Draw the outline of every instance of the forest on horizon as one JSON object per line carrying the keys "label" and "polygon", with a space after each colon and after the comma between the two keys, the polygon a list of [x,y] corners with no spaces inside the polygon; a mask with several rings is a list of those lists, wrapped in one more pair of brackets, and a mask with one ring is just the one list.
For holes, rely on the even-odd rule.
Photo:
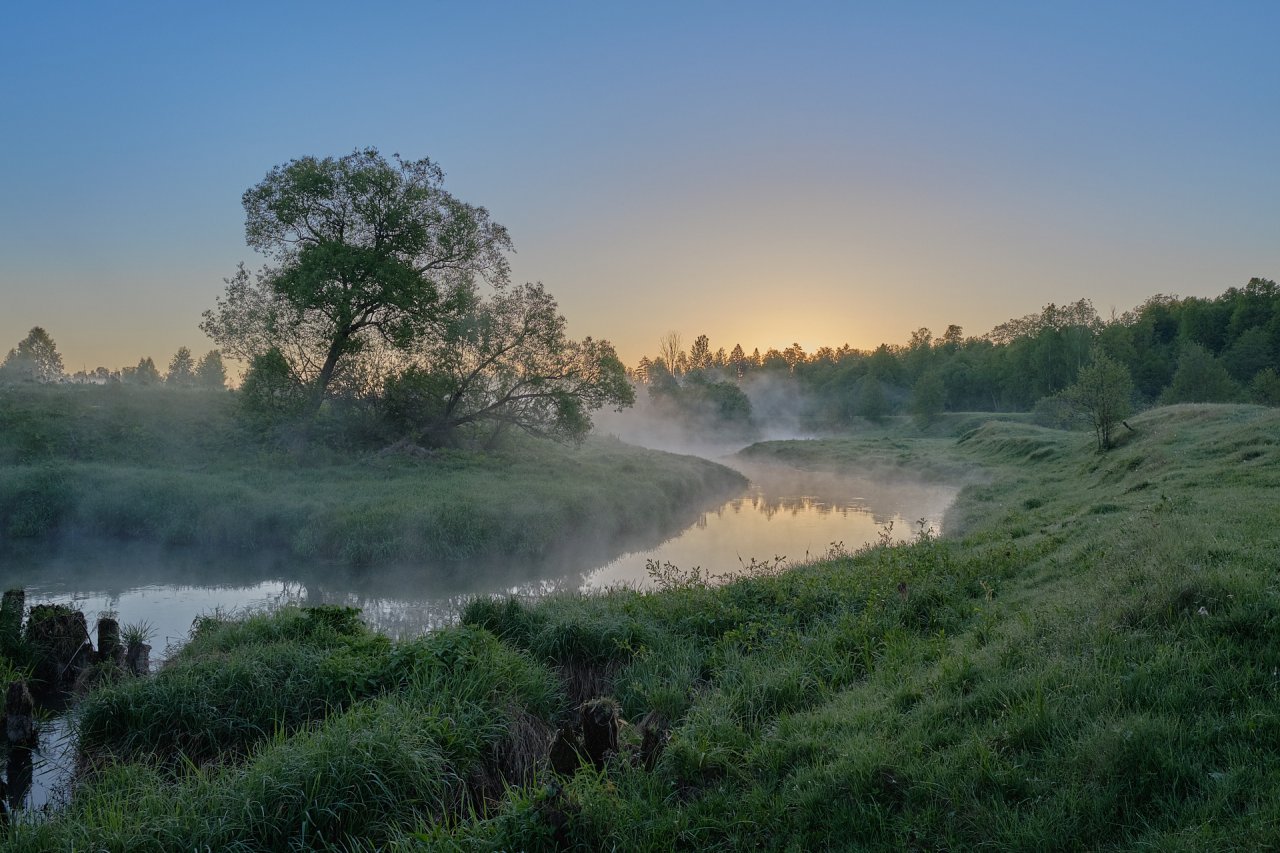
{"label": "forest on horizon", "polygon": [[[872,350],[824,346],[809,354],[799,345],[747,354],[741,345],[713,350],[707,335],[699,335],[686,352],[678,332],[662,337],[658,354],[642,357],[629,373],[656,405],[709,425],[726,425],[764,407],[786,406],[801,423],[814,428],[837,426],[859,416],[873,421],[894,414],[911,413],[926,420],[942,411],[1036,411],[1052,426],[1070,418],[1056,398],[1100,352],[1123,365],[1132,377],[1135,406],[1188,402],[1248,402],[1280,406],[1280,290],[1274,280],[1255,278],[1214,298],[1155,295],[1133,309],[1104,320],[1086,298],[1066,305],[1049,304],[1038,312],[1005,321],[981,336],[965,336],[959,326],[951,325],[938,337],[927,327],[914,331],[905,345],[882,344]],[[753,393],[753,386],[789,390],[789,394]]]}

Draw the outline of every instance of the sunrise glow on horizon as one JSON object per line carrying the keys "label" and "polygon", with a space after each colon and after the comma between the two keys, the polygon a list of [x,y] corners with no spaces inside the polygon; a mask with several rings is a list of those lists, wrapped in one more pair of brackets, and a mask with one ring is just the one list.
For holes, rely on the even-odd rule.
{"label": "sunrise glow on horizon", "polygon": [[377,5],[358,14],[341,5],[31,5],[9,11],[0,106],[12,121],[0,144],[7,166],[0,214],[0,354],[39,324],[54,336],[69,371],[167,361],[180,345],[201,353],[214,346],[196,327],[240,261],[255,269],[264,261],[245,246],[241,194],[275,166],[306,155],[339,156],[366,145],[440,163],[452,194],[487,208],[514,238],[513,281],[541,281],[557,299],[573,335],[610,339],[626,364],[656,354],[662,334],[708,335],[714,349],[902,345],[919,326],[979,336],[1005,320],[1085,297],[1103,317],[1133,308],[1154,293],[1212,296],[1256,277],[1280,278],[1280,156],[1280,75],[1271,56],[1280,5],[1259,3],[1087,4],[733,4]]}

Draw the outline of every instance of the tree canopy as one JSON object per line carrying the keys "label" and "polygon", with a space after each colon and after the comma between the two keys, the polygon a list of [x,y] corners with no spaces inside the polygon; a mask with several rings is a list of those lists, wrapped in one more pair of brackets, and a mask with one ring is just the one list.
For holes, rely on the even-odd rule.
{"label": "tree canopy", "polygon": [[446,443],[465,433],[475,438],[497,435],[509,426],[558,439],[580,439],[590,427],[590,411],[605,405],[627,406],[634,396],[624,368],[607,340],[570,340],[554,300],[538,283],[511,288],[506,253],[512,249],[508,234],[483,208],[464,203],[442,189],[443,172],[429,160],[386,159],[373,148],[338,158],[303,158],[278,167],[244,194],[247,244],[267,256],[268,264],[253,276],[241,265],[201,327],[226,353],[250,364],[241,397],[266,422],[316,415],[326,399],[376,410],[402,436],[432,444]]}
{"label": "tree canopy", "polygon": [[171,360],[165,378],[166,386],[188,388],[195,384],[195,363],[189,348],[184,346],[179,348]]}
{"label": "tree canopy", "polygon": [[61,356],[58,352],[54,341],[44,329],[38,326],[32,328],[24,339],[14,349],[10,349],[0,367],[0,379],[8,381],[23,381],[47,383],[61,380],[64,376],[64,368]]}
{"label": "tree canopy", "polygon": [[1081,415],[1087,419],[1094,430],[1099,452],[1112,448],[1115,427],[1130,413],[1133,384],[1126,366],[1099,351],[1091,364],[1080,368],[1076,382],[1062,392],[1063,399]]}
{"label": "tree canopy", "polygon": [[431,444],[442,443],[459,430],[487,431],[490,438],[513,426],[537,436],[571,440],[581,439],[590,428],[589,411],[607,405],[619,407],[632,404],[635,395],[622,364],[610,343],[587,338],[580,342],[569,339],[555,302],[540,284],[527,284],[500,293],[457,320],[438,338],[424,345],[408,368],[387,378],[385,391],[387,411],[407,433]]}
{"label": "tree canopy", "polygon": [[243,196],[247,245],[267,256],[268,264],[254,277],[241,265],[214,309],[205,312],[201,328],[227,353],[248,362],[274,348],[281,353],[294,380],[308,387],[312,409],[319,409],[336,375],[352,357],[373,344],[403,349],[435,333],[473,307],[477,277],[499,287],[508,281],[509,269],[505,254],[512,247],[506,229],[492,221],[484,208],[463,203],[442,188],[443,171],[429,160],[387,159],[370,147],[339,158],[304,157],[274,168]]}
{"label": "tree canopy", "polygon": [[226,372],[220,352],[216,350],[211,350],[202,357],[195,367],[194,378],[197,387],[208,390],[224,391],[226,387]]}

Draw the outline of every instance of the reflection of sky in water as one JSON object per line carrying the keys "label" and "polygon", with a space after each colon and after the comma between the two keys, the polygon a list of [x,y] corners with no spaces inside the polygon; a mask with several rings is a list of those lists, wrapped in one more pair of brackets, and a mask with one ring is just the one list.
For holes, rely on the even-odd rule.
{"label": "reflection of sky in water", "polygon": [[784,468],[739,466],[752,480],[748,493],[703,516],[697,524],[655,548],[629,553],[589,573],[584,588],[600,589],[621,585],[648,587],[647,561],[670,563],[686,571],[699,567],[712,575],[736,573],[753,561],[770,564],[782,556],[791,565],[824,556],[836,542],[851,551],[876,540],[890,522],[894,539],[911,538],[921,519],[935,532],[941,532],[943,516],[959,490],[955,487],[880,481]]}
{"label": "reflection of sky in water", "polygon": [[163,658],[166,647],[185,642],[195,617],[217,611],[229,612],[267,609],[298,600],[302,590],[296,585],[278,579],[245,586],[147,585],[111,593],[79,591],[71,588],[75,583],[66,581],[47,585],[37,583],[27,586],[27,604],[55,602],[71,605],[85,614],[96,646],[97,639],[95,629],[97,617],[105,613],[114,613],[122,626],[145,622],[152,632],[153,662]]}
{"label": "reflection of sky in water", "polygon": [[185,639],[197,615],[264,609],[290,603],[350,605],[362,608],[367,623],[398,637],[450,622],[464,599],[475,594],[510,594],[533,598],[560,591],[597,590],[618,585],[647,586],[646,560],[652,559],[714,574],[733,573],[754,559],[762,562],[785,556],[790,565],[825,554],[835,542],[851,550],[873,541],[890,521],[895,538],[909,538],[922,517],[936,532],[958,489],[948,486],[927,485],[799,471],[784,467],[742,467],[752,482],[747,492],[704,514],[683,531],[663,542],[661,532],[633,543],[600,543],[540,560],[507,559],[464,565],[404,566],[357,569],[265,556],[251,559],[203,554],[175,554],[146,546],[92,547],[13,562],[3,570],[11,585],[26,586],[29,603],[68,602],[86,614],[91,630],[99,613],[113,612],[123,625],[145,621],[153,631],[153,659],[163,659],[166,647]]}
{"label": "reflection of sky in water", "polygon": [[[203,614],[269,609],[286,604],[334,604],[361,607],[365,622],[393,636],[409,636],[453,621],[466,598],[481,593],[537,598],[557,592],[604,589],[613,586],[648,587],[647,559],[671,563],[686,571],[698,567],[709,574],[732,574],[753,560],[768,563],[781,556],[791,565],[826,553],[834,542],[852,550],[875,540],[891,521],[895,538],[910,538],[922,518],[937,532],[958,488],[797,471],[786,467],[744,467],[732,460],[752,481],[746,493],[704,513],[686,529],[663,541],[659,532],[638,543],[592,543],[539,561],[511,559],[465,565],[403,566],[356,569],[261,555],[252,558],[166,551],[151,546],[86,543],[43,555],[0,554],[0,571],[5,587],[25,586],[28,603],[68,603],[85,613],[92,633],[99,615],[110,612],[125,626],[145,622],[152,631],[153,664],[186,639],[194,619]],[[30,807],[44,804],[74,757],[65,738],[66,720],[59,717],[44,730],[33,764],[34,785],[27,800]]]}

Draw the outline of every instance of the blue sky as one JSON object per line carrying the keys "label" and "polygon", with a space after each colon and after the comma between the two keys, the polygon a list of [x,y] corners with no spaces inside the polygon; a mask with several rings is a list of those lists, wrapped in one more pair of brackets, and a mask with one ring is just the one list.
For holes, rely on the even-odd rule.
{"label": "blue sky", "polygon": [[239,261],[260,262],[244,244],[240,195],[275,165],[303,155],[339,155],[367,145],[441,163],[451,192],[488,210],[513,232],[517,278],[542,281],[557,296],[575,334],[610,338],[628,362],[653,351],[665,331],[710,335],[713,347],[900,343],[918,326],[962,325],[972,335],[1048,303],[1090,298],[1102,313],[1130,308],[1156,292],[1209,296],[1259,276],[1280,276],[1280,71],[1274,56],[1280,3],[424,3],[312,4],[58,3],[15,5],[0,32],[0,350],[9,348],[37,323],[52,332],[71,369],[169,359],[176,347],[210,348],[196,326]]}

